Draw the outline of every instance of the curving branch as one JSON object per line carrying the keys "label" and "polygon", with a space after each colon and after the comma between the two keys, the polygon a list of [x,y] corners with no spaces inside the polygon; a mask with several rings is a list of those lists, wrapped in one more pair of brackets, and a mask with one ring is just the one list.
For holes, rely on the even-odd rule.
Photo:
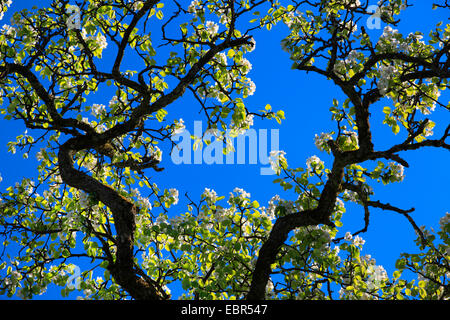
{"label": "curving branch", "polygon": [[[324,224],[331,225],[330,219],[338,194],[346,189],[358,192],[365,211],[365,227],[357,233],[367,231],[369,224],[369,207],[374,207],[399,213],[406,217],[425,244],[425,236],[409,214],[415,209],[404,210],[378,201],[370,201],[362,191],[360,187],[348,184],[343,179],[344,168],[350,165],[378,159],[388,159],[396,161],[407,167],[409,163],[398,155],[399,152],[418,149],[424,147],[436,147],[450,150],[450,146],[446,141],[450,134],[450,124],[446,129],[444,135],[439,139],[431,139],[418,142],[414,142],[415,138],[424,133],[428,120],[421,121],[415,130],[411,130],[409,135],[404,142],[393,146],[385,151],[376,151],[372,139],[370,124],[370,109],[374,103],[380,100],[383,96],[376,87],[368,87],[360,84],[360,80],[367,78],[379,62],[384,62],[388,63],[401,62],[409,65],[400,75],[400,81],[410,81],[433,77],[444,79],[450,78],[448,60],[441,62],[449,48],[436,50],[426,58],[398,52],[380,53],[370,44],[363,48],[369,55],[363,64],[363,68],[347,79],[340,77],[335,73],[334,68],[338,58],[343,59],[347,58],[352,46],[350,39],[340,37],[335,28],[331,27],[334,23],[330,23],[323,28],[330,34],[328,39],[319,38],[315,35],[305,35],[301,43],[324,43],[324,45],[305,55],[300,59],[295,59],[294,69],[309,72],[313,72],[324,76],[334,82],[353,105],[359,145],[358,149],[351,151],[341,151],[335,141],[327,141],[334,157],[332,168],[321,194],[319,202],[315,209],[294,213],[278,219],[275,223],[266,242],[261,246],[247,299],[264,299],[266,286],[269,280],[272,265],[289,232],[301,226]],[[321,64],[312,62],[315,58],[326,60]]]}

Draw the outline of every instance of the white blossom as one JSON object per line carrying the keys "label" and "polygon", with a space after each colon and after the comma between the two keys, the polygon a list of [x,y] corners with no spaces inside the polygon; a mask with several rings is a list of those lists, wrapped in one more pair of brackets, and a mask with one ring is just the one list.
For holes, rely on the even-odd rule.
{"label": "white blossom", "polygon": [[71,78],[67,78],[67,80],[66,78],[64,83],[63,81],[60,85],[60,89],[63,90],[61,91],[73,88],[74,86],[72,82],[72,79]]}
{"label": "white blossom", "polygon": [[404,166],[400,164],[398,164],[394,162],[390,162],[389,164],[388,162],[388,168],[394,178],[394,181],[398,182],[403,180],[404,178]]}
{"label": "white blossom", "polygon": [[171,294],[171,290],[166,286],[168,285],[163,285],[163,287],[162,287],[165,293],[166,293],[170,295]]}
{"label": "white blossom", "polygon": [[253,95],[256,90],[256,86],[254,82],[249,78],[246,79],[246,80],[248,92],[247,94],[250,96]]}
{"label": "white blossom", "polygon": [[202,197],[204,197],[209,205],[214,204],[217,200],[217,194],[214,189],[205,188],[203,194],[202,192]]}
{"label": "white blossom", "polygon": [[295,11],[291,11],[284,15],[284,21],[286,25],[290,28],[291,28],[296,25],[297,25],[302,22],[303,16],[302,18],[303,13],[301,11],[297,10],[294,12]]}
{"label": "white blossom", "polygon": [[356,132],[352,131],[344,130],[343,133],[346,139],[346,143],[349,144],[353,144],[355,141],[358,146],[358,136]]}
{"label": "white blossom", "polygon": [[342,30],[347,30],[351,33],[356,33],[358,29],[358,27],[357,23],[351,20],[350,21],[344,22],[340,22],[340,26]]}
{"label": "white blossom", "polygon": [[94,116],[96,116],[106,111],[106,107],[102,104],[93,104],[91,110],[91,114]]}
{"label": "white blossom", "polygon": [[246,74],[252,69],[252,65],[249,60],[248,60],[245,58],[243,58],[241,63],[244,68],[243,73]]}
{"label": "white blossom", "polygon": [[184,121],[181,117],[179,120],[175,120],[175,128],[173,132],[174,135],[180,134],[185,131],[186,125],[185,127]]}
{"label": "white blossom", "polygon": [[368,290],[373,290],[379,287],[381,283],[388,279],[388,276],[386,271],[383,266],[375,264],[375,259],[371,259],[370,256],[368,257],[364,257],[364,260],[366,260],[368,264],[367,273],[369,276],[366,281],[367,285]]}
{"label": "white blossom", "polygon": [[427,126],[425,127],[425,131],[424,133],[425,137],[432,136],[434,134],[433,129],[434,126]]}
{"label": "white blossom", "polygon": [[36,45],[39,39],[39,35],[36,29],[32,29],[30,35],[24,35],[24,43],[28,46],[32,47]]}
{"label": "white blossom", "polygon": [[385,95],[390,86],[390,82],[396,74],[397,70],[394,66],[388,65],[390,66],[383,65],[382,64],[378,70],[380,75],[378,81],[377,86],[379,91],[381,95]]}
{"label": "white blossom", "polygon": [[[3,2],[0,4],[0,20],[2,20],[5,12],[11,5],[12,4],[12,0],[8,0]],[[8,8],[5,8],[6,7]]]}
{"label": "white blossom", "polygon": [[91,41],[94,45],[93,49],[98,49],[98,48],[102,49],[102,50],[106,48],[108,44],[107,41],[106,37],[100,32],[97,33],[97,35],[88,35],[86,29],[83,28],[81,33],[82,35],[83,40],[87,43]]}
{"label": "white blossom", "polygon": [[219,63],[223,65],[227,65],[227,55],[223,52],[219,52],[221,53],[216,54],[216,57]]}
{"label": "white blossom", "polygon": [[329,147],[327,142],[331,140],[332,140],[332,135],[329,133],[321,133],[320,136],[316,134],[314,140],[315,145],[319,150],[328,152],[330,151],[330,147]]}
{"label": "white blossom", "polygon": [[232,119],[230,122],[231,127],[230,128],[232,132],[232,133],[236,133],[237,135],[245,133],[246,130],[253,126],[254,115],[250,114],[249,114],[245,117],[244,121],[237,123]]}
{"label": "white blossom", "polygon": [[337,197],[335,204],[336,211],[337,210],[343,210],[341,209],[345,208],[345,206],[342,200],[338,198]]}
{"label": "white blossom", "polygon": [[99,32],[97,35],[96,40],[98,45],[101,49],[105,49],[107,46],[108,45],[107,40],[105,36]]}
{"label": "white blossom", "polygon": [[268,216],[273,218],[272,219],[276,218],[275,217],[275,210],[277,206],[277,203],[281,200],[279,195],[274,195],[269,201],[267,211]]}
{"label": "white blossom", "polygon": [[156,160],[160,162],[162,161],[162,150],[160,150],[158,146],[153,146],[152,155],[152,157]]}
{"label": "white blossom", "polygon": [[240,194],[239,197],[244,198],[250,198],[251,194],[245,191],[245,190],[241,188],[235,187],[233,190],[234,193]]}
{"label": "white blossom", "polygon": [[178,196],[179,198],[179,192],[178,190],[174,188],[170,188],[169,191],[169,192],[171,196],[174,200],[174,202],[173,204],[177,205],[176,204],[178,203],[179,199]]}
{"label": "white blossom", "polygon": [[375,281],[382,281],[387,279],[388,278],[387,273],[383,267],[384,266],[378,265],[374,267],[375,271],[373,276]]}
{"label": "white blossom", "polygon": [[346,232],[345,237],[344,237],[346,241],[351,241],[353,237],[351,233],[350,232]]}
{"label": "white blossom", "polygon": [[206,24],[206,28],[211,37],[218,33],[219,27],[215,22],[211,21],[207,21]]}
{"label": "white blossom", "polygon": [[193,0],[190,4],[187,11],[190,13],[195,13],[197,11],[197,7],[201,6],[200,5],[200,1],[198,0]]}
{"label": "white blossom", "polygon": [[316,167],[319,167],[324,165],[324,163],[320,158],[315,155],[314,155],[307,159],[306,163],[308,172],[312,172]]}
{"label": "white blossom", "polygon": [[346,0],[345,3],[345,5],[351,8],[355,8],[361,6],[361,4],[360,0]]}
{"label": "white blossom", "polygon": [[83,191],[80,191],[79,194],[79,202],[82,207],[88,207],[89,205],[89,198],[88,194]]}
{"label": "white blossom", "polygon": [[171,218],[170,217],[169,221],[172,226],[172,227],[176,228],[180,227],[180,225],[184,222],[184,218],[181,216],[176,216]]}
{"label": "white blossom", "polygon": [[255,50],[256,46],[256,41],[253,37],[249,40],[250,44],[243,47],[245,48],[247,52],[251,52]]}
{"label": "white blossom", "polygon": [[345,190],[343,196],[344,196],[344,200],[349,201],[355,202],[356,203],[358,201],[357,194],[356,192],[349,190]]}
{"label": "white blossom", "polygon": [[384,39],[387,39],[391,41],[395,40],[391,38],[395,37],[398,33],[398,31],[397,29],[393,29],[390,25],[384,27],[382,36],[380,36]]}
{"label": "white blossom", "polygon": [[14,37],[16,36],[16,32],[17,32],[15,28],[9,25],[5,24],[2,27],[1,31],[2,33],[8,35],[6,36]]}
{"label": "white blossom", "polygon": [[36,158],[39,162],[40,161],[44,159],[45,149],[43,148],[41,148],[40,151],[39,150],[36,154]]}
{"label": "white blossom", "polygon": [[274,150],[270,152],[269,161],[271,168],[275,173],[279,174],[281,170],[281,161],[285,160],[285,158],[286,152],[285,152],[281,150]]}
{"label": "white blossom", "polygon": [[114,95],[109,102],[109,107],[110,107],[117,104],[119,101],[117,96],[115,95]]}
{"label": "white blossom", "polygon": [[159,225],[163,223],[166,223],[167,225],[167,220],[165,216],[163,215],[159,215],[161,216],[158,216],[155,222],[155,224]]}
{"label": "white blossom", "polygon": [[439,220],[439,224],[442,230],[444,230],[445,226],[449,224],[450,222],[450,214],[448,211],[445,216],[444,216]]}
{"label": "white blossom", "polygon": [[218,16],[220,17],[220,21],[219,22],[224,25],[225,25],[230,22],[230,20],[229,16],[231,11],[230,12],[229,8],[220,8],[218,11]]}
{"label": "white blossom", "polygon": [[138,196],[138,200],[140,205],[148,210],[152,210],[152,205],[150,201],[147,197]]}
{"label": "white blossom", "polygon": [[133,1],[132,5],[132,9],[136,11],[140,10],[142,8],[143,4],[143,2],[141,1]]}
{"label": "white blossom", "polygon": [[361,53],[355,50],[351,50],[353,51],[350,51],[346,59],[345,58],[345,63],[351,67],[352,68],[358,65],[360,57],[361,57]]}
{"label": "white blossom", "polygon": [[106,125],[104,124],[98,124],[95,128],[98,133],[102,133],[106,131],[107,129]]}
{"label": "white blossom", "polygon": [[356,246],[360,246],[364,245],[365,241],[366,240],[363,240],[360,236],[356,235],[358,236],[355,236],[353,240],[353,244]]}

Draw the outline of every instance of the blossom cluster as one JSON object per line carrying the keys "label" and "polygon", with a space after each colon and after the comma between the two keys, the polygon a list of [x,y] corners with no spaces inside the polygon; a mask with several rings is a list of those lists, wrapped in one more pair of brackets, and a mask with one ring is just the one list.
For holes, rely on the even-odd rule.
{"label": "blossom cluster", "polygon": [[336,75],[343,79],[345,75],[349,70],[354,69],[354,72],[358,72],[361,71],[357,68],[362,68],[362,65],[360,64],[364,59],[364,54],[361,52],[355,50],[351,50],[348,54],[344,60],[337,60],[334,64],[333,69]]}
{"label": "blossom cluster", "polygon": [[345,6],[348,7],[353,8],[360,7],[361,5],[361,4],[360,0],[345,0],[344,3]]}
{"label": "blossom cluster", "polygon": [[248,114],[243,121],[236,122],[233,118],[230,122],[230,127],[229,127],[231,135],[237,135],[244,134],[246,130],[250,129],[253,125],[254,115],[252,114]]}
{"label": "blossom cluster", "polygon": [[328,153],[330,152],[330,148],[328,144],[328,141],[333,140],[331,133],[323,133],[323,132],[319,135],[316,134],[314,140],[315,145],[320,151],[324,151]]}
{"label": "blossom cluster", "polygon": [[233,189],[233,193],[230,193],[230,196],[228,202],[231,205],[236,204],[240,205],[244,205],[248,203],[250,198],[251,194],[245,191],[244,189],[236,187],[236,188]]}
{"label": "blossom cluster", "polygon": [[0,5],[0,20],[2,20],[4,16],[4,14],[8,9],[11,5],[12,4],[12,0],[1,0]]}
{"label": "blossom cluster", "polygon": [[135,188],[131,190],[131,194],[132,196],[137,198],[138,202],[139,205],[143,208],[149,211],[152,209],[152,205],[148,197],[143,197],[140,193],[140,191],[136,188]]}
{"label": "blossom cluster", "polygon": [[393,162],[389,162],[388,165],[389,172],[394,182],[399,182],[403,180],[404,178],[404,169],[403,165]]}
{"label": "blossom cluster", "polygon": [[346,241],[350,241],[353,245],[360,247],[361,247],[364,245],[365,241],[364,239],[357,235],[358,236],[353,237],[353,236],[350,232],[346,232],[344,238]]}
{"label": "blossom cluster", "polygon": [[418,45],[423,46],[425,45],[423,41],[420,41],[423,39],[423,35],[419,33],[411,33],[405,38],[400,34],[398,30],[393,28],[387,25],[383,30],[383,32],[379,39],[377,43],[377,47],[379,51],[384,52],[403,52],[407,54],[414,52],[413,45]]}
{"label": "blossom cluster", "polygon": [[186,127],[183,119],[181,117],[179,120],[175,120],[174,123],[174,127],[173,134],[175,135],[180,134],[185,131]]}
{"label": "blossom cluster", "polygon": [[207,188],[205,188],[203,194],[202,192],[202,197],[205,199],[208,204],[208,205],[212,205],[216,203],[218,196],[217,198],[217,194],[215,190]]}
{"label": "blossom cluster", "polygon": [[447,212],[439,221],[440,228],[444,231],[446,227],[450,224],[450,212]]}
{"label": "blossom cluster", "polygon": [[0,30],[2,34],[4,34],[9,37],[15,37],[17,33],[17,29],[7,24],[4,24]]}
{"label": "blossom cluster", "polygon": [[178,190],[174,188],[170,188],[169,191],[169,193],[170,197],[175,205],[178,204],[179,198],[179,192]]}
{"label": "blossom cluster", "polygon": [[94,55],[100,58],[101,58],[102,54],[102,51],[107,48],[108,44],[106,37],[100,32],[99,32],[95,35],[88,35],[88,34],[85,28],[81,29],[81,34],[83,39],[89,47],[91,51],[93,51]]}
{"label": "blossom cluster", "polygon": [[286,161],[286,157],[285,159],[286,152],[285,152],[281,150],[274,150],[270,152],[269,161],[271,168],[276,174],[280,174],[282,168],[285,167]]}
{"label": "blossom cluster", "polygon": [[205,25],[206,25],[206,29],[210,37],[212,37],[216,35],[219,29],[219,27],[215,22],[211,21],[207,21]]}
{"label": "blossom cluster", "polygon": [[324,167],[324,163],[320,158],[315,155],[309,157],[306,162],[307,167],[307,171],[311,173],[314,172],[319,173]]}
{"label": "blossom cluster", "polygon": [[187,11],[190,13],[196,13],[198,9],[199,10],[203,10],[201,4],[199,0],[193,0],[188,7]]}
{"label": "blossom cluster", "polygon": [[378,69],[379,73],[379,77],[377,85],[379,91],[381,95],[385,95],[387,92],[390,86],[390,84],[392,80],[395,76],[398,70],[395,66],[382,64]]}

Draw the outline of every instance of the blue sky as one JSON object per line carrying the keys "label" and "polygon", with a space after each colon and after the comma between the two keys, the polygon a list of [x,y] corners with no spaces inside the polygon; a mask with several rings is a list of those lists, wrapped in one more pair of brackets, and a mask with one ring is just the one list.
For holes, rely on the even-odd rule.
{"label": "blue sky", "polygon": [[[343,101],[343,95],[333,83],[320,76],[292,70],[288,54],[281,50],[280,41],[287,33],[287,27],[279,25],[270,31],[255,32],[256,50],[246,56],[254,66],[248,76],[256,83],[256,93],[245,101],[247,108],[254,111],[263,109],[267,103],[275,109],[285,110],[286,119],[279,125],[273,120],[255,120],[255,129],[279,129],[280,149],[285,151],[288,162],[291,167],[305,166],[306,159],[313,155],[319,156],[330,168],[332,159],[326,154],[316,149],[314,142],[314,135],[335,130],[329,111],[333,97]],[[149,172],[159,187],[178,188],[181,202],[170,212],[183,213],[186,209],[183,195],[187,192],[193,200],[198,199],[205,188],[213,188],[220,195],[227,195],[236,187],[242,188],[251,194],[252,198],[264,205],[277,193],[284,199],[296,200],[294,192],[285,192],[277,185],[272,183],[276,176],[260,175],[261,164],[221,165],[174,164],[164,149],[162,166],[166,169],[161,173]],[[427,225],[437,229],[439,218],[450,210],[448,199],[448,185],[450,174],[447,169],[450,158],[448,151],[432,149],[420,150],[402,154],[411,166],[405,170],[406,176],[402,183],[374,186],[375,194],[374,199],[406,209],[413,207],[417,210],[412,215],[418,225]],[[417,251],[414,245],[415,233],[405,218],[396,213],[372,209],[369,231],[361,236],[365,239],[364,253],[371,254],[391,275],[396,261],[401,252]],[[32,159],[24,160],[19,153],[12,155],[7,152],[6,144],[25,130],[20,123],[0,119],[1,132],[0,141],[0,173],[3,178],[0,191],[24,177],[34,177],[36,162]],[[398,28],[403,34],[420,30],[426,35],[438,21],[448,21],[448,15],[442,10],[437,13],[431,10],[431,0],[418,0],[405,13]],[[391,101],[382,101],[373,107],[371,125],[373,129],[375,148],[380,150],[394,141],[391,129],[382,125],[384,117],[382,110]],[[205,120],[198,112],[200,107],[187,98],[179,101],[168,107],[169,119],[183,118],[187,129],[193,132],[194,121]],[[341,232],[355,232],[363,227],[363,208],[348,204]],[[440,120],[435,130],[437,138],[450,121],[450,112],[437,107],[433,117]],[[12,12],[22,8],[32,8],[32,1],[16,0],[1,23],[8,23]],[[39,298],[59,299],[59,289],[51,290]],[[380,30],[369,31],[376,38],[382,33],[383,23]],[[107,105],[110,97],[98,102]]]}

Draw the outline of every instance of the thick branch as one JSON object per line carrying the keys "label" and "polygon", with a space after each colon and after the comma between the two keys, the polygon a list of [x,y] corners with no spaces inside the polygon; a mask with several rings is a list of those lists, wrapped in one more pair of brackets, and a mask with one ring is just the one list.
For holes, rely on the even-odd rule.
{"label": "thick branch", "polygon": [[249,300],[263,300],[265,297],[265,292],[271,271],[271,266],[275,261],[280,248],[286,240],[289,232],[296,228],[319,224],[321,221],[317,220],[318,216],[318,209],[293,213],[277,219],[271,231],[268,239],[264,243],[259,251],[258,258],[253,273],[251,286],[246,298]]}
{"label": "thick branch", "polygon": [[108,268],[116,281],[135,299],[161,299],[162,294],[158,292],[154,286],[140,277],[137,276],[134,267],[134,233],[136,228],[135,221],[135,216],[138,212],[138,208],[132,203],[118,193],[112,188],[103,184],[86,174],[75,169],[73,165],[73,158],[75,151],[73,148],[81,138],[72,138],[60,147],[58,155],[58,164],[62,180],[69,186],[82,190],[90,194],[95,194],[98,199],[107,206],[112,212],[117,232],[116,244],[117,248],[116,261],[109,261]]}
{"label": "thick branch", "polygon": [[316,209],[293,213],[278,219],[275,223],[266,242],[261,247],[252,277],[251,287],[247,296],[248,300],[261,300],[265,298],[265,289],[270,277],[271,270],[271,266],[275,261],[280,248],[286,240],[289,232],[296,228],[312,225],[324,224],[333,227],[335,226],[330,220],[330,216],[333,211],[338,193],[340,192],[341,184],[343,177],[345,163],[340,159],[335,159],[331,173],[320,197],[318,206]]}

